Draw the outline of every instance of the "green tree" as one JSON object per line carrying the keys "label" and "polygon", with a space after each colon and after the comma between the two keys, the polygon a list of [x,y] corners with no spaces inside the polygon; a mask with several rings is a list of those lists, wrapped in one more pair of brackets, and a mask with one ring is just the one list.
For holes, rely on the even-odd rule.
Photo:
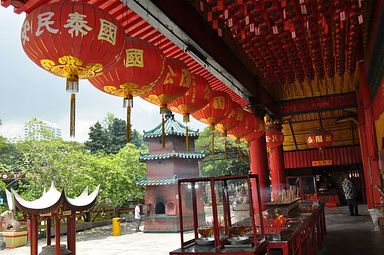
{"label": "green tree", "polygon": [[8,142],[5,138],[0,136],[0,173],[11,172],[19,172],[20,170],[20,166],[22,163],[22,154],[19,152],[14,144]]}
{"label": "green tree", "polygon": [[140,132],[135,129],[134,129],[132,133],[131,142],[133,144],[138,148],[142,148],[145,147],[144,140],[143,141],[143,136]]}
{"label": "green tree", "polygon": [[106,152],[108,147],[108,135],[98,120],[94,125],[90,127],[89,138],[89,140],[85,142],[85,145],[88,150],[92,153],[101,152]]}
{"label": "green tree", "polygon": [[[89,140],[85,142],[86,148],[93,153],[100,152],[108,154],[115,154],[119,152],[126,144],[126,122],[121,119],[115,118],[112,113],[108,113],[106,117],[102,123],[98,122],[94,125],[90,127]],[[144,143],[143,142],[142,136],[137,130],[133,130],[131,139],[133,144],[138,148],[142,147]]]}
{"label": "green tree", "polygon": [[[249,172],[249,165],[248,148],[246,143],[240,143],[239,146],[235,140],[231,138],[225,138],[220,135],[216,130],[214,133],[215,137],[214,142],[215,154],[212,153],[212,141],[211,136],[212,134],[210,128],[206,127],[200,134],[199,137],[196,141],[196,150],[201,150],[205,151],[206,157],[201,161],[200,168],[200,174],[203,176],[235,175],[245,174]],[[241,153],[239,153],[239,147]],[[225,146],[226,148],[226,154],[225,151]]]}
{"label": "green tree", "polygon": [[87,185],[91,191],[100,184],[101,190],[98,201],[98,207],[118,208],[124,205],[128,201],[136,200],[143,197],[143,190],[136,186],[135,179],[145,176],[145,167],[143,163],[139,162],[139,150],[134,145],[130,144],[123,148],[120,152],[115,155],[100,154],[92,154],[84,149],[84,145],[74,142],[66,142],[60,139],[48,141],[40,141],[28,140],[18,144],[18,147],[23,154],[24,159],[23,170],[25,174],[26,181],[19,190],[25,199],[35,199],[40,197],[44,188],[48,189],[52,180],[58,188],[65,188],[69,196],[78,196]]}

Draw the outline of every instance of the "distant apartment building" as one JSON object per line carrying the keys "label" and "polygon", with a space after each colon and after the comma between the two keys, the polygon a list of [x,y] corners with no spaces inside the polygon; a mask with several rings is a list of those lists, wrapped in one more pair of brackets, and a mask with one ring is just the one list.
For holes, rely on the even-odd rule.
{"label": "distant apartment building", "polygon": [[25,125],[24,128],[24,138],[28,138],[34,140],[42,140],[46,139],[47,135],[43,132],[49,131],[47,132],[52,132],[53,138],[62,138],[61,129],[56,127],[55,128],[53,124],[47,124],[46,122],[42,122],[40,123],[36,123],[32,125]]}

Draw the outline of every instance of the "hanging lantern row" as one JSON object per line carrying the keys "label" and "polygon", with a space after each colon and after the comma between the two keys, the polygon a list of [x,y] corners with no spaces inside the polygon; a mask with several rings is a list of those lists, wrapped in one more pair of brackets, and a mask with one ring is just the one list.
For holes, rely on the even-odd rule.
{"label": "hanging lantern row", "polygon": [[[88,79],[94,87],[106,93],[123,98],[123,103],[127,110],[127,127],[126,136],[129,143],[131,134],[131,109],[133,105],[133,97],[140,96],[150,102],[159,106],[162,114],[169,110],[182,114],[186,127],[186,139],[187,151],[189,150],[188,135],[189,114],[211,127],[213,132],[216,128],[226,136],[231,135],[240,140],[251,141],[264,134],[264,124],[253,115],[243,110],[241,106],[233,102],[227,93],[219,91],[212,91],[206,79],[198,75],[192,75],[183,61],[171,58],[166,58],[158,48],[144,40],[124,36],[124,29],[113,16],[93,5],[81,2],[62,1],[43,5],[32,12],[25,19],[21,33],[21,39],[24,51],[33,62],[53,74],[67,79],[66,88],[71,94],[70,135],[75,136],[75,93],[79,91],[78,79]],[[162,120],[163,136],[162,140],[164,145],[164,119]],[[211,145],[214,151],[214,139]]]}
{"label": "hanging lantern row", "polygon": [[312,131],[309,135],[308,134],[305,138],[307,145],[312,148],[317,148],[321,149],[328,146],[332,145],[333,141],[334,141],[334,137],[332,133],[326,130],[325,130],[320,129]]}

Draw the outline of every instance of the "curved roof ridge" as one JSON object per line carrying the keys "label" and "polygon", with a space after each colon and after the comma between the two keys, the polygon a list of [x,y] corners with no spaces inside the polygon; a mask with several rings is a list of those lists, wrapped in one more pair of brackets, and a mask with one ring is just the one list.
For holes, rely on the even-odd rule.
{"label": "curved roof ridge", "polygon": [[[173,135],[182,136],[186,137],[186,125],[178,121],[172,117],[170,117],[165,119],[164,128],[165,134],[166,136]],[[147,131],[144,130],[143,133],[144,133],[143,138],[153,138],[162,136],[162,125],[161,123],[152,129]],[[188,136],[191,137],[198,137],[199,135],[199,130],[188,127]]]}

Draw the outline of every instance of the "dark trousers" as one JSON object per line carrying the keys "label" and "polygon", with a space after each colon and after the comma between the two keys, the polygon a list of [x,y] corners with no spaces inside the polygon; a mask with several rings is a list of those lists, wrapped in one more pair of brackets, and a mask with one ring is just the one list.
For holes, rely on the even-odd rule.
{"label": "dark trousers", "polygon": [[139,232],[140,231],[139,226],[140,228],[141,219],[135,219],[137,225],[136,226],[136,232]]}
{"label": "dark trousers", "polygon": [[357,216],[358,214],[358,206],[357,199],[355,198],[351,199],[346,199],[348,204],[349,211],[351,216]]}

